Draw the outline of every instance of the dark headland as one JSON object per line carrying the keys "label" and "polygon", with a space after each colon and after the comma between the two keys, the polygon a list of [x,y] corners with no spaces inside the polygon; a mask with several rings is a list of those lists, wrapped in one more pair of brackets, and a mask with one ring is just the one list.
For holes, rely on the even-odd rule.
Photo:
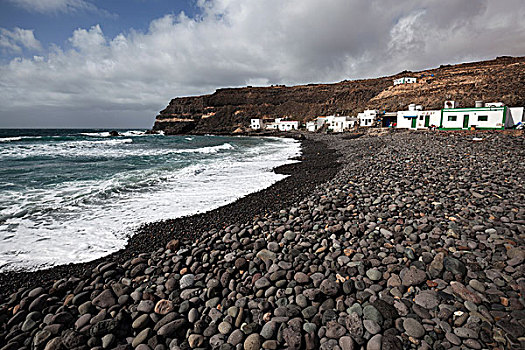
{"label": "dark headland", "polygon": [[158,350],[195,348],[210,349],[450,349],[525,348],[524,272],[525,244],[525,138],[519,134],[495,133],[393,132],[352,138],[341,135],[311,134],[304,143],[304,162],[280,169],[292,175],[270,188],[209,213],[145,225],[123,251],[89,264],[73,265],[30,274],[1,275],[0,349],[117,349]]}

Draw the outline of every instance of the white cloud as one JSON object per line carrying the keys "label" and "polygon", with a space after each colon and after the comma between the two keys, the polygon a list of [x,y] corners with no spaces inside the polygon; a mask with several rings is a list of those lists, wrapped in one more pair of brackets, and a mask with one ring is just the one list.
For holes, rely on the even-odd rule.
{"label": "white cloud", "polygon": [[425,47],[425,42],[417,34],[421,26],[425,24],[419,19],[424,17],[425,11],[422,9],[399,19],[396,25],[394,25],[390,31],[390,39],[388,47],[389,54],[403,54],[403,52],[417,51]]}
{"label": "white cloud", "polygon": [[89,12],[103,14],[101,15],[114,16],[106,11],[99,8],[90,2],[83,0],[8,0],[9,2],[30,12],[33,12],[45,14],[68,13],[81,12]]}
{"label": "white cloud", "polygon": [[35,51],[38,51],[42,49],[40,42],[35,38],[33,30],[23,29],[16,27],[11,31],[4,28],[0,28],[0,49],[1,49],[9,53],[21,53],[24,48]]}
{"label": "white cloud", "polygon": [[81,28],[74,31],[72,36],[69,40],[73,46],[82,52],[89,53],[99,53],[101,49],[104,49],[104,45],[106,44],[106,40],[99,25],[96,25],[87,30]]}
{"label": "white cloud", "polygon": [[15,115],[26,108],[28,101],[36,108],[57,114],[65,110],[75,126],[75,115],[83,115],[107,113],[116,121],[133,113],[144,115],[143,126],[151,126],[154,115],[167,104],[172,97],[213,92],[217,87],[261,84],[327,82],[392,74],[407,69],[415,70],[468,60],[487,59],[502,55],[525,56],[525,5],[522,0],[478,1],[474,4],[460,0],[404,0],[391,1],[386,7],[384,0],[333,0],[321,2],[314,0],[218,0],[210,1],[198,0],[202,13],[194,19],[183,14],[168,15],[152,21],[147,32],[132,31],[112,37],[105,36],[100,25],[74,31],[69,41],[71,49],[55,47],[40,58],[19,58],[0,66],[0,124],[6,115]]}

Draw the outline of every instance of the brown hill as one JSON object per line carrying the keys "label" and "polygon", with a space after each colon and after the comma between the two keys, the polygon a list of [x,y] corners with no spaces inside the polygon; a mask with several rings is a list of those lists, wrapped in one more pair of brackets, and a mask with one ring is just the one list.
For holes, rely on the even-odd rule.
{"label": "brown hill", "polygon": [[[434,69],[415,72],[405,71],[395,75],[381,78],[340,82],[332,84],[313,84],[289,87],[281,85],[266,87],[252,87],[219,89],[211,95],[174,98],[169,104],[156,118],[153,130],[162,130],[167,134],[190,133],[229,133],[241,127],[248,128],[251,118],[265,118],[288,117],[295,120],[306,121],[322,115],[340,114],[345,115],[355,115],[367,108],[391,111],[405,109],[409,103],[421,104],[427,109],[440,109],[445,100],[455,100],[458,106],[473,106],[476,100],[491,101],[500,101],[513,106],[525,106],[525,57],[500,57],[494,60],[444,66]],[[410,76],[418,78],[417,83],[393,86],[393,79]]]}

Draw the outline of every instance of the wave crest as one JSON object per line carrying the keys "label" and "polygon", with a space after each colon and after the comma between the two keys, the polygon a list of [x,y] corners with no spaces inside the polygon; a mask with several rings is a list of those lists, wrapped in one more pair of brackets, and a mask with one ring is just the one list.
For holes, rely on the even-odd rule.
{"label": "wave crest", "polygon": [[194,149],[182,149],[174,151],[174,153],[199,153],[208,154],[217,153],[221,151],[222,150],[230,150],[236,148],[229,143],[225,143],[220,145],[214,146],[208,146],[200,148]]}

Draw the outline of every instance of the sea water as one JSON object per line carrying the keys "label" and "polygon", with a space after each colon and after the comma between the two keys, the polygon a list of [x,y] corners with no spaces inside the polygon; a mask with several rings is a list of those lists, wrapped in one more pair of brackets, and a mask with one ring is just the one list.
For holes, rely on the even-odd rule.
{"label": "sea water", "polygon": [[127,239],[141,224],[203,212],[226,204],[248,194],[267,187],[285,177],[271,171],[274,167],[289,163],[300,154],[300,144],[292,139],[212,136],[176,136],[148,135],[140,130],[119,131],[120,137],[111,137],[108,131],[92,130],[47,130],[0,130],[0,272],[15,270],[34,270],[61,264],[90,261],[125,247]]}

